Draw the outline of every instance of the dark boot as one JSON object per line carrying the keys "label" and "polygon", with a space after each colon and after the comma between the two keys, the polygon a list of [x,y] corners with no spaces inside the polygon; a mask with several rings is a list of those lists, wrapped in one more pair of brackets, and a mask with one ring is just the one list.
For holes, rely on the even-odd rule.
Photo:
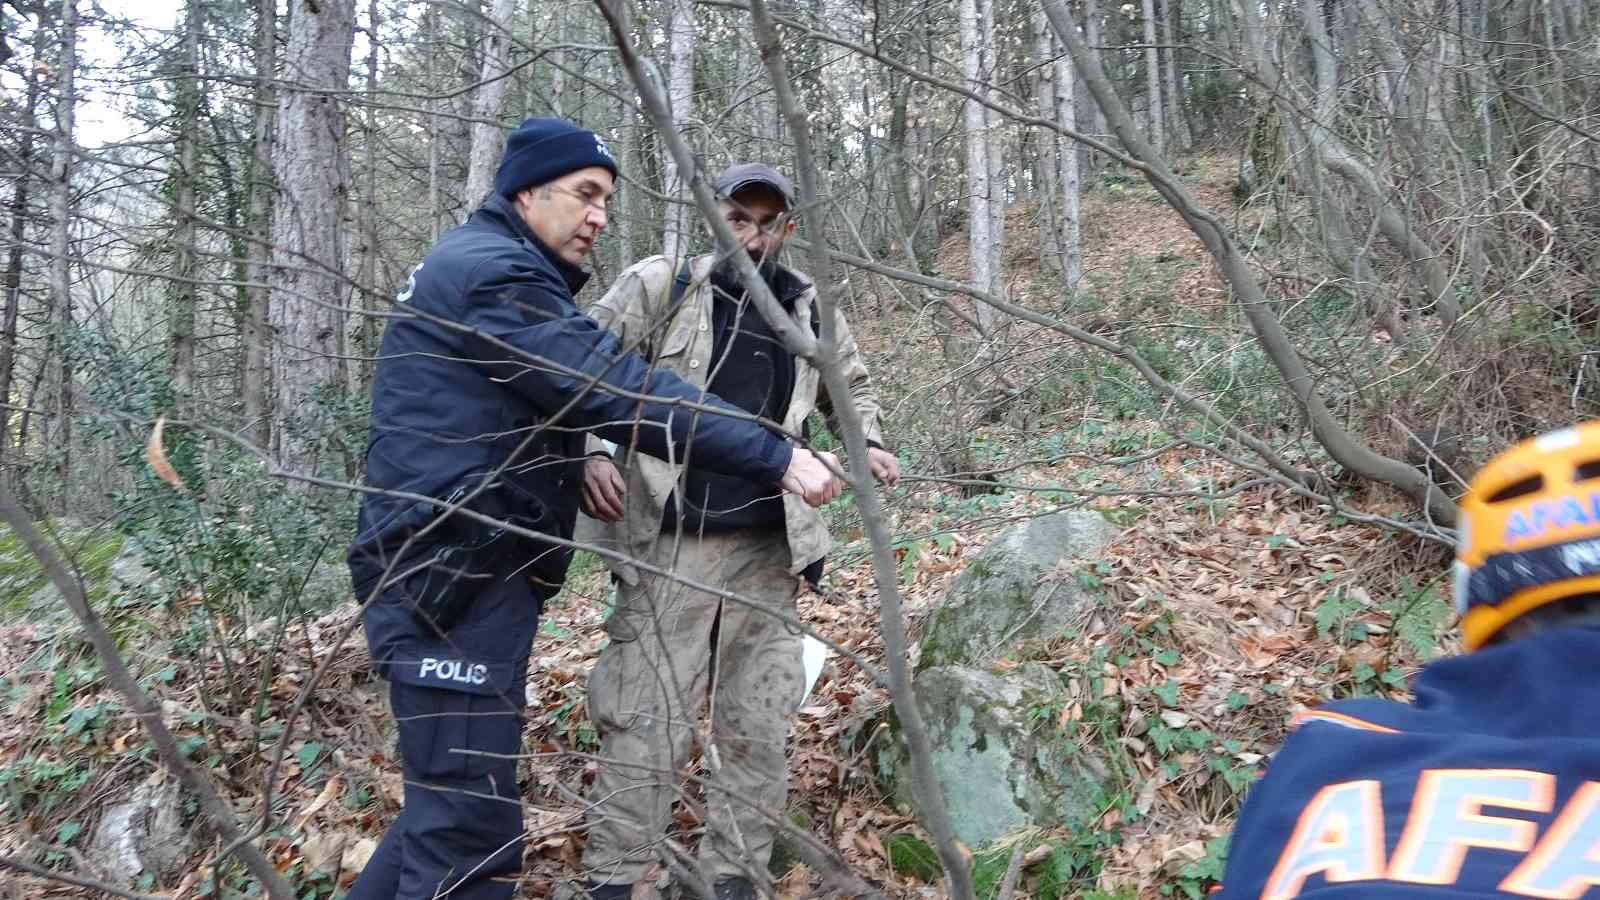
{"label": "dark boot", "polygon": [[715,900],[757,900],[757,894],[753,884],[749,879],[737,876],[733,876],[717,880],[714,885]]}
{"label": "dark boot", "polygon": [[634,885],[630,883],[618,884],[591,884],[585,887],[589,900],[629,900]]}

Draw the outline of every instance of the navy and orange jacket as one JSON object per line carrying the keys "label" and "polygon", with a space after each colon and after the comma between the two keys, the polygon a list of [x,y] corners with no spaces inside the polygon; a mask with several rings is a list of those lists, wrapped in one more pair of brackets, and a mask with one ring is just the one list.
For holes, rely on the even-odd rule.
{"label": "navy and orange jacket", "polygon": [[1600,628],[1562,628],[1430,664],[1417,676],[1414,704],[1368,699],[1335,702],[1297,715],[1293,732],[1245,803],[1232,839],[1222,888],[1214,896],[1228,900],[1289,898],[1407,900],[1479,897],[1600,898]]}

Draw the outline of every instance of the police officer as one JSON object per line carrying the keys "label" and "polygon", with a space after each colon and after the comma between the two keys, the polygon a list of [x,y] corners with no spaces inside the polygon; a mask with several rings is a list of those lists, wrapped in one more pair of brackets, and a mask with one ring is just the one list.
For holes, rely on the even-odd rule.
{"label": "police officer", "polygon": [[[510,134],[492,195],[465,223],[446,234],[411,274],[383,340],[374,380],[366,498],[348,557],[374,667],[388,681],[405,781],[404,808],[348,895],[357,900],[449,896],[458,900],[509,898],[521,860],[523,821],[512,756],[519,751],[526,667],[543,602],[560,587],[571,551],[526,536],[526,532],[570,538],[576,512],[582,426],[664,457],[679,458],[691,448],[698,465],[751,480],[777,483],[816,506],[838,496],[837,461],[791,444],[750,421],[683,407],[683,400],[733,411],[720,400],[623,352],[616,339],[574,308],[572,297],[589,276],[578,267],[603,228],[618,166],[601,138],[561,119],[528,119]],[[520,527],[521,535],[451,511],[459,507]]]}
{"label": "police officer", "polygon": [[1461,505],[1455,596],[1466,654],[1428,664],[1415,680],[1413,704],[1367,698],[1338,701],[1297,715],[1292,733],[1242,808],[1219,898],[1410,900],[1498,896],[1600,898],[1600,731],[1595,726],[1600,700],[1600,421],[1526,441],[1490,461],[1474,479]]}

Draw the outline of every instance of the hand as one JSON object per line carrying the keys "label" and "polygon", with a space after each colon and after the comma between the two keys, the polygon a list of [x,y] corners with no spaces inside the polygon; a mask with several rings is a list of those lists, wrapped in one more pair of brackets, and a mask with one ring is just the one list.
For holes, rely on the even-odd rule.
{"label": "hand", "polygon": [[899,463],[895,455],[884,449],[877,447],[869,447],[867,453],[868,467],[873,476],[880,482],[889,487],[893,487],[897,482],[900,475]]}
{"label": "hand", "polygon": [[582,508],[587,515],[604,522],[612,523],[620,521],[624,515],[625,482],[612,460],[606,456],[597,455],[588,457],[585,464],[582,491]]}
{"label": "hand", "polygon": [[843,487],[841,479],[842,469],[833,453],[815,452],[803,447],[795,447],[791,460],[781,482],[782,488],[803,498],[809,506],[818,507],[840,496]]}

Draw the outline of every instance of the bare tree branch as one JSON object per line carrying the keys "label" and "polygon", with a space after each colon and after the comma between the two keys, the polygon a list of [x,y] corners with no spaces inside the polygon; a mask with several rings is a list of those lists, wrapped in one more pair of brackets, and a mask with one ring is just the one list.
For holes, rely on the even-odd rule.
{"label": "bare tree branch", "polygon": [[[868,466],[856,465],[850,474],[861,519],[873,548],[873,569],[880,602],[880,627],[894,704],[911,755],[913,792],[948,879],[948,895],[959,900],[975,897],[969,860],[958,844],[942,785],[933,767],[933,749],[912,682],[908,656],[909,642],[898,590],[898,567],[893,554],[892,541]],[[776,93],[777,102],[793,136],[796,149],[799,199],[803,207],[816,206],[821,195],[820,172],[813,156],[808,115],[796,97],[788,74],[777,28],[763,0],[749,0],[756,39]],[[830,280],[828,260],[813,241],[808,266],[816,282],[821,320],[820,368],[828,394],[837,399],[833,405],[851,460],[866,460],[868,453],[865,425],[858,409],[848,399],[852,395],[838,356],[837,285]]]}
{"label": "bare tree branch", "polygon": [[61,883],[96,891],[113,896],[135,900],[168,900],[167,897],[138,893],[80,876],[58,872],[10,856],[0,855],[0,868],[10,868]]}

